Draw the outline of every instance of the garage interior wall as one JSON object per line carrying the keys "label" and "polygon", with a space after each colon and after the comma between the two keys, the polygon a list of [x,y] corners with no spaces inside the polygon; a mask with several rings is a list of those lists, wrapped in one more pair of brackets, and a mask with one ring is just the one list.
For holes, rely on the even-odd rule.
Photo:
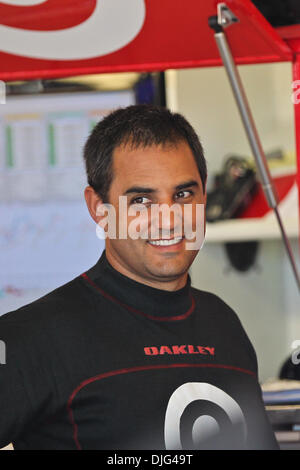
{"label": "garage interior wall", "polygon": [[[235,310],[256,350],[258,361],[260,383],[278,375],[280,367],[292,350],[292,342],[300,339],[300,324],[299,295],[294,277],[281,240],[270,239],[261,241],[255,267],[244,273],[231,269],[222,242],[206,243],[196,258],[191,268],[192,285],[197,288],[213,292],[218,295]],[[211,187],[214,174],[220,171],[225,157],[233,153],[247,158],[251,157],[251,152],[230,87],[224,67],[200,68],[166,72],[167,94],[167,103],[170,108],[178,111],[185,115],[195,128],[203,145],[208,167],[208,191]],[[285,152],[295,152],[294,119],[292,98],[292,71],[290,63],[277,63],[241,66],[239,70],[262,143],[266,153],[280,148]],[[300,257],[297,237],[292,237],[290,241],[298,266]]]}

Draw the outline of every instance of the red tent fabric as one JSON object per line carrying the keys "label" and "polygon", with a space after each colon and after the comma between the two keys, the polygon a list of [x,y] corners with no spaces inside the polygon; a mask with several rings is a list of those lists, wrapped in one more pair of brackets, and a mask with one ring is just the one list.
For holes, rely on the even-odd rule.
{"label": "red tent fabric", "polygon": [[[58,77],[82,74],[123,71],[149,71],[173,68],[209,66],[221,65],[212,30],[208,26],[208,17],[216,14],[217,0],[162,0],[63,0],[23,0],[21,5],[20,0],[7,0],[0,2],[0,42],[1,46],[0,61],[0,79],[7,80]],[[226,4],[239,18],[240,22],[232,26],[228,32],[229,41],[238,64],[292,60],[292,53],[290,48],[258,11],[249,0],[227,0]]]}

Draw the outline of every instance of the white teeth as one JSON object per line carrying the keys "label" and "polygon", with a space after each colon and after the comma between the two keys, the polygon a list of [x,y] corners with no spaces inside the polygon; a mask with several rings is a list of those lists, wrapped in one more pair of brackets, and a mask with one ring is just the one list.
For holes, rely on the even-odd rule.
{"label": "white teeth", "polygon": [[158,245],[163,246],[172,245],[177,243],[183,239],[180,237],[169,240],[164,240],[150,241],[148,242],[152,245]]}

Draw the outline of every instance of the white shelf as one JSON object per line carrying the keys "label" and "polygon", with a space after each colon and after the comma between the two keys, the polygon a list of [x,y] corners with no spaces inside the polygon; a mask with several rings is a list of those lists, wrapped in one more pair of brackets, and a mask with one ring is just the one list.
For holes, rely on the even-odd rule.
{"label": "white shelf", "polygon": [[[277,239],[281,239],[281,232],[276,218],[274,214],[271,214],[266,218],[232,219],[227,221],[223,221],[212,223],[207,223],[206,232],[205,243],[209,243],[237,241],[266,240]],[[298,218],[282,218],[283,225],[289,238],[299,238],[299,227]]]}
{"label": "white shelf", "polygon": [[[237,241],[272,240],[277,240],[281,239],[281,233],[278,222],[272,209],[264,217],[256,218],[233,219],[211,223],[207,223],[205,242],[208,243]],[[287,237],[292,239],[300,237],[299,222],[299,217],[298,188],[295,182],[283,201],[279,202],[278,209]]]}

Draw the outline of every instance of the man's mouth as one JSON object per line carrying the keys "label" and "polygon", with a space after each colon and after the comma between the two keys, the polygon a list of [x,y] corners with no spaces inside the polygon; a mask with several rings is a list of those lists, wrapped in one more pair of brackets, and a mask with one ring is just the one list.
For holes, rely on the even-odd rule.
{"label": "man's mouth", "polygon": [[152,240],[148,240],[148,243],[155,246],[171,246],[180,243],[183,239],[183,237],[175,237],[177,238],[168,239]]}

